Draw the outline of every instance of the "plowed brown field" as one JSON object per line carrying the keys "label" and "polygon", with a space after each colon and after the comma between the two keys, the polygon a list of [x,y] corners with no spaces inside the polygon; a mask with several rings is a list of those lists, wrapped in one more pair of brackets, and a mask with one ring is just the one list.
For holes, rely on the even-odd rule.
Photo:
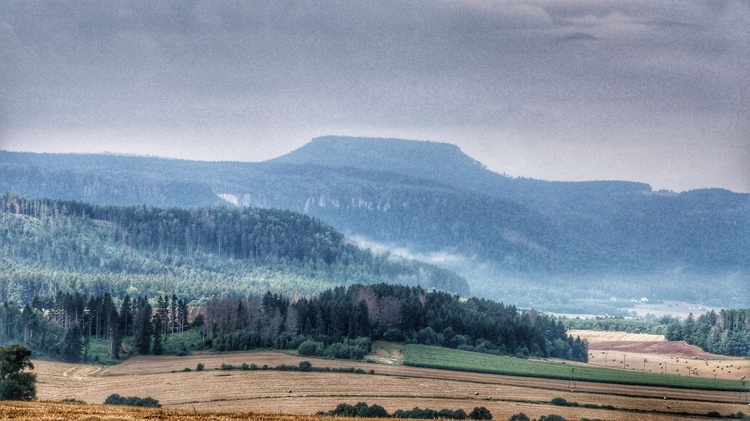
{"label": "plowed brown field", "polygon": [[[139,357],[128,360],[122,364],[97,371],[98,367],[39,361],[35,362],[39,379],[38,395],[41,400],[58,400],[70,398],[101,404],[108,395],[115,393],[125,396],[153,397],[169,408],[203,411],[306,414],[333,409],[338,404],[363,402],[382,405],[389,411],[418,407],[436,409],[463,409],[468,412],[476,406],[486,406],[499,421],[522,411],[533,418],[555,413],[570,419],[593,418],[612,420],[671,420],[686,419],[682,413],[701,414],[716,411],[724,415],[740,411],[749,412],[747,404],[738,402],[737,393],[586,383],[503,376],[417,368],[394,364],[383,364],[317,359],[308,359],[316,367],[358,367],[376,374],[345,374],[341,373],[217,370],[223,363],[238,366],[242,363],[273,366],[284,364],[298,365],[304,358],[280,353],[257,352],[173,357]],[[548,403],[557,396],[580,404],[613,405],[617,410],[563,407],[553,406]],[[206,365],[203,372],[194,371],[198,363]],[[182,372],[186,367],[194,370]]]}

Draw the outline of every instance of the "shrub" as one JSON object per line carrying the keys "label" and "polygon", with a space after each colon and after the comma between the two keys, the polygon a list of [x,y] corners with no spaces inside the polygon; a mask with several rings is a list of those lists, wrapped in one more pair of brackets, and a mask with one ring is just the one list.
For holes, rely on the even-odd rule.
{"label": "shrub", "polygon": [[299,364],[299,370],[305,372],[313,371],[312,370],[313,368],[311,363],[308,361],[301,361]]}
{"label": "shrub", "polygon": [[519,413],[510,417],[509,421],[531,421],[529,417],[524,413]]}
{"label": "shrub", "polygon": [[284,364],[282,364],[275,367],[274,370],[281,371],[297,371],[299,370],[299,366],[297,366],[289,364],[290,365]]}
{"label": "shrub", "polygon": [[204,369],[204,364],[202,363],[198,363],[196,369],[196,371],[203,371]]}
{"label": "shrub", "polygon": [[309,340],[306,340],[299,345],[298,350],[299,355],[304,356],[323,356],[323,352],[324,348],[322,342],[317,342]]}
{"label": "shrub", "polygon": [[117,394],[112,394],[105,399],[104,404],[111,405],[123,405],[127,406],[150,407],[162,407],[157,400],[150,397],[145,398],[135,397],[124,397]]}
{"label": "shrub", "polygon": [[363,408],[360,408],[357,414],[358,417],[373,418],[387,418],[391,415],[385,410],[385,408],[379,405],[375,404],[369,407],[365,404]]}
{"label": "shrub", "polygon": [[565,399],[560,397],[556,397],[551,400],[552,405],[561,406],[576,407],[580,405],[576,402],[570,402]]}
{"label": "shrub", "polygon": [[405,338],[404,334],[402,333],[400,329],[393,327],[395,328],[388,328],[383,335],[383,339],[387,341],[396,342],[402,342],[406,339]]}
{"label": "shrub", "polygon": [[546,416],[542,416],[537,420],[540,421],[567,421],[565,418],[559,415],[555,414],[551,414]]}
{"label": "shrub", "polygon": [[489,410],[484,407],[475,407],[469,414],[469,418],[473,420],[491,420],[493,417]]}
{"label": "shrub", "polygon": [[438,411],[438,417],[444,419],[455,419],[462,420],[467,418],[467,415],[465,411],[461,409],[455,410],[445,409],[441,409],[443,410]]}

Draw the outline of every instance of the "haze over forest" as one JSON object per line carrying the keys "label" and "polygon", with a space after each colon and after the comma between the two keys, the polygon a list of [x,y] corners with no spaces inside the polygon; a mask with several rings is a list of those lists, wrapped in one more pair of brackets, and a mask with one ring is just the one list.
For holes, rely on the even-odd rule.
{"label": "haze over forest", "polygon": [[[327,136],[316,139],[296,151],[264,163],[207,162],[111,155],[0,153],[0,189],[28,197],[60,199],[114,205],[140,206],[144,204],[160,207],[149,211],[157,219],[186,212],[172,207],[191,208],[219,206],[282,209],[319,218],[346,236],[348,242],[388,255],[420,260],[458,273],[463,276],[442,274],[439,281],[404,274],[402,280],[553,311],[612,313],[627,311],[630,299],[679,300],[729,307],[746,306],[748,297],[742,293],[750,272],[750,195],[719,189],[702,189],[679,193],[655,190],[646,183],[614,181],[578,182],[555,182],[509,177],[490,171],[452,144],[408,140]],[[146,244],[173,242],[162,238],[163,228],[154,228]],[[249,227],[236,226],[233,238]],[[110,211],[97,211],[93,214],[109,215]]]}

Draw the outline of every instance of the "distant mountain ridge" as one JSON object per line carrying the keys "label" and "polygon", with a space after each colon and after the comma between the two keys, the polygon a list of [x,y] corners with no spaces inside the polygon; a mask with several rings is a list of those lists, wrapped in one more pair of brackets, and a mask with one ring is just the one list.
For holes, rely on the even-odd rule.
{"label": "distant mountain ridge", "polygon": [[206,162],[104,155],[61,155],[0,152],[0,189],[31,197],[47,197],[113,204],[142,204],[192,207],[221,204],[287,209],[318,217],[352,237],[403,250],[459,271],[468,278],[474,291],[499,300],[510,299],[519,304],[539,306],[540,299],[550,307],[575,310],[582,298],[609,301],[609,297],[645,297],[709,301],[726,306],[750,304],[750,298],[736,293],[750,285],[750,195],[709,188],[682,193],[655,192],[645,183],[623,181],[555,182],[509,177],[492,172],[451,144],[403,140],[324,136],[282,157],[260,163]]}
{"label": "distant mountain ridge", "polygon": [[485,165],[463,153],[458,146],[447,143],[386,138],[356,138],[340,136],[325,136],[316,138],[300,148],[280,157],[267,161],[269,163],[300,165],[311,165],[336,168],[355,168],[373,171],[391,171],[406,176],[418,179],[424,179],[459,188],[466,189],[497,197],[506,197],[522,194],[523,189],[532,188],[543,190],[554,189],[563,189],[574,192],[592,185],[605,185],[614,190],[651,192],[651,187],[645,183],[622,181],[560,182],[554,182],[523,178],[513,178],[490,171]]}

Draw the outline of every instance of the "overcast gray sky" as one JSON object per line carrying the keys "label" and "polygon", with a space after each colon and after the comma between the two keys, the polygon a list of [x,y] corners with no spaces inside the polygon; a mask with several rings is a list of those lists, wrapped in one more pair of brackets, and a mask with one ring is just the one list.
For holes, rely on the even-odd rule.
{"label": "overcast gray sky", "polygon": [[648,182],[656,189],[682,190],[712,186],[750,193],[750,1],[560,1],[417,1],[162,1],[0,0],[0,149],[21,151],[134,153],[203,160],[261,161],[284,154],[319,136],[327,134],[408,138],[452,143],[496,172],[552,180],[618,179]]}

